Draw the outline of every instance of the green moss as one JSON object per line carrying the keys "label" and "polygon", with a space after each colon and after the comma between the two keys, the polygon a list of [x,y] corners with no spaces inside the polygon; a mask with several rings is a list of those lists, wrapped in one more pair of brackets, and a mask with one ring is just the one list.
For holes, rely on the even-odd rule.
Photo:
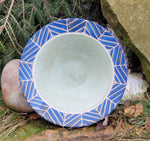
{"label": "green moss", "polygon": [[[10,110],[4,103],[2,98],[1,91],[0,92],[0,130],[2,130],[1,132],[0,133],[0,141],[20,141],[34,134],[38,134],[40,133],[44,130],[48,128],[49,124],[46,123],[48,122],[41,120],[36,120],[31,122],[31,120],[29,123],[28,116],[23,116],[21,113]],[[28,124],[25,124],[25,125],[18,128],[14,130],[13,129],[13,123],[19,124],[24,122]],[[3,130],[1,129],[5,129]],[[28,122],[25,122],[26,121]]]}
{"label": "green moss", "polygon": [[24,139],[34,134],[38,134],[45,130],[45,128],[46,130],[45,125],[41,124],[41,122],[39,121],[36,122],[27,124],[22,127],[21,127],[14,132],[15,133],[11,135],[11,139],[9,136],[9,141],[19,141]]}

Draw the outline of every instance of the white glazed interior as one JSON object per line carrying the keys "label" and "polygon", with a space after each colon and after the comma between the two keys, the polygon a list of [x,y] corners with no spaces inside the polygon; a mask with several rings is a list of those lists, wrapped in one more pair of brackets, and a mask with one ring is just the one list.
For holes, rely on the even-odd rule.
{"label": "white glazed interior", "polygon": [[102,45],[98,41],[93,38],[83,34],[77,33],[69,33],[65,34],[62,34],[48,41],[37,54],[36,59],[34,65],[33,72],[34,82],[39,93],[44,100],[51,106],[59,110],[64,112],[75,113],[84,112],[89,110],[93,108],[102,102],[105,97],[110,91],[112,84],[114,72],[113,67],[112,61],[110,57]]}

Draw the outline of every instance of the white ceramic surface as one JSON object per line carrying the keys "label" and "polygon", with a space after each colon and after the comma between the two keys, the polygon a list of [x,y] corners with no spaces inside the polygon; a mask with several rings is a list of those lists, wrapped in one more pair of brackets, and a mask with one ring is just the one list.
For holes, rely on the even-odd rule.
{"label": "white ceramic surface", "polygon": [[95,107],[101,102],[102,102],[105,97],[110,91],[112,85],[113,75],[113,67],[111,59],[109,55],[106,51],[102,44],[93,38],[81,33],[70,33],[68,34],[63,34],[52,39],[47,42],[39,52],[36,58],[34,65],[34,76],[36,87],[39,93],[44,100],[53,107],[61,111],[66,112],[72,113],[79,112],[84,112]]}

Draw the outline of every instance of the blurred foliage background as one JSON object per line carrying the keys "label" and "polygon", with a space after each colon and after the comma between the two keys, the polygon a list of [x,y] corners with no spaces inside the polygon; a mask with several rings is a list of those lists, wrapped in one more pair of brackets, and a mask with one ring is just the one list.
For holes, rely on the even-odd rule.
{"label": "blurred foliage background", "polygon": [[106,22],[101,12],[100,7],[100,0],[0,0],[0,77],[3,68],[6,63],[12,59],[17,58],[19,59],[25,45],[32,35],[43,26],[55,20],[62,19],[60,18],[75,17],[82,18],[98,22],[100,24],[105,24]]}

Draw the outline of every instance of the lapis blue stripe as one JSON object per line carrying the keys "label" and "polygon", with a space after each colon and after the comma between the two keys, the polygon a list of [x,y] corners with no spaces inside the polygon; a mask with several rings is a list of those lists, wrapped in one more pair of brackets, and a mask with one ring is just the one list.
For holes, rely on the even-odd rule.
{"label": "lapis blue stripe", "polygon": [[70,113],[68,117],[67,115],[65,118],[65,124],[70,121],[74,119],[80,115],[78,114],[72,114],[70,117]]}
{"label": "lapis blue stripe", "polygon": [[96,38],[99,38],[101,34],[101,30],[100,32],[99,30],[94,22],[89,22],[92,27],[92,29],[94,33],[96,36]]}
{"label": "lapis blue stripe", "polygon": [[[97,35],[97,33],[96,35],[92,28],[92,25],[88,22],[87,21],[87,26],[86,26],[88,30],[92,36],[93,37],[97,39],[98,38]],[[94,27],[93,26],[93,28],[94,28]]]}
{"label": "lapis blue stripe", "polygon": [[53,33],[62,34],[60,33],[65,33],[68,32],[61,29],[62,28],[57,28],[52,26],[48,26],[48,27],[51,31]]}
{"label": "lapis blue stripe", "polygon": [[55,124],[60,125],[60,120],[59,122],[60,118],[59,120],[58,116],[56,116],[57,112],[56,114],[55,112],[51,107],[48,111],[51,117],[55,122]]}
{"label": "lapis blue stripe", "polygon": [[32,81],[31,84],[30,93],[28,93],[28,99],[29,101],[32,97],[36,96],[34,94],[34,85]]}
{"label": "lapis blue stripe", "polygon": [[107,96],[109,97],[113,95],[115,94],[113,93],[116,93],[121,89],[125,87],[125,85],[123,85],[119,84],[118,86],[111,90],[110,94]]}
{"label": "lapis blue stripe", "polygon": [[99,41],[103,44],[103,45],[107,47],[108,46],[109,46],[113,47],[117,45],[116,43],[110,42],[107,40],[101,40],[101,37]]}
{"label": "lapis blue stripe", "polygon": [[85,114],[83,114],[82,117],[85,121],[85,119],[89,120],[96,121],[99,119],[99,116],[93,116]]}
{"label": "lapis blue stripe", "polygon": [[94,123],[93,122],[93,121],[86,120],[82,120],[83,126],[88,126]]}
{"label": "lapis blue stripe", "polygon": [[125,83],[127,81],[127,77],[126,73],[123,69],[122,67],[118,66],[117,67],[118,71],[119,71],[122,76],[122,77],[124,80]]}
{"label": "lapis blue stripe", "polygon": [[31,74],[32,76],[31,70],[29,74],[29,68],[28,70],[27,66],[23,65],[25,64],[20,63],[20,66],[22,69],[21,73],[24,75],[24,79],[31,79],[32,78]]}
{"label": "lapis blue stripe", "polygon": [[126,60],[125,55],[122,50],[122,56],[121,65],[126,65]]}
{"label": "lapis blue stripe", "polygon": [[102,105],[101,112],[100,110],[101,115],[104,115],[105,111],[104,112],[106,104],[106,99],[105,99]]}
{"label": "lapis blue stripe", "polygon": [[40,35],[42,35],[40,33],[42,29],[40,31],[39,29],[36,33],[36,34],[33,35],[31,39],[35,42],[37,43]]}
{"label": "lapis blue stripe", "polygon": [[[31,54],[32,51],[35,50],[36,48],[38,48],[34,42],[32,42],[32,40],[29,40],[29,41],[25,47],[21,57],[21,61],[24,58],[24,56],[26,56],[26,55]],[[31,51],[31,52],[30,51]]]}
{"label": "lapis blue stripe", "polygon": [[[68,20],[68,29],[72,29],[71,28],[76,26],[82,23],[83,21],[85,24],[85,21],[81,19],[77,20]],[[83,25],[85,25],[84,23]]]}
{"label": "lapis blue stripe", "polygon": [[115,84],[112,86],[112,90],[118,87],[119,86],[121,85],[119,84]]}
{"label": "lapis blue stripe", "polygon": [[118,43],[114,37],[112,36],[104,36],[106,32],[105,32],[103,36],[102,35],[100,39],[106,40],[115,44],[119,44]]}
{"label": "lapis blue stripe", "polygon": [[79,33],[85,32],[83,31],[86,29],[83,28],[79,29],[81,30],[75,31]]}
{"label": "lapis blue stripe", "polygon": [[122,98],[123,94],[124,94],[125,88],[121,90],[119,94],[118,92],[118,96],[115,98],[113,100],[114,103],[118,104]]}
{"label": "lapis blue stripe", "polygon": [[43,115],[43,119],[44,118],[49,121],[53,123],[53,121],[51,115],[47,112]]}
{"label": "lapis blue stripe", "polygon": [[95,112],[94,113],[90,111],[91,112],[87,112],[83,114],[86,116],[89,116],[97,118],[99,118],[99,114]]}
{"label": "lapis blue stripe", "polygon": [[85,34],[90,35],[89,31],[86,29],[84,30]]}
{"label": "lapis blue stripe", "polygon": [[53,24],[49,24],[55,26],[57,29],[57,27],[62,29],[63,30],[67,30],[67,26],[57,22],[53,22]]}
{"label": "lapis blue stripe", "polygon": [[67,122],[66,120],[65,123],[64,123],[66,127],[73,127],[71,126],[75,127],[73,126],[75,122],[76,123],[81,120],[81,116],[80,115],[76,115],[78,116],[75,116],[75,118],[70,118],[72,119]]}
{"label": "lapis blue stripe", "polygon": [[108,114],[110,105],[111,104],[109,100],[106,100],[106,104],[104,112],[104,117],[106,117],[109,113]]}
{"label": "lapis blue stripe", "polygon": [[99,34],[99,38],[103,32],[104,34],[104,30],[107,30],[105,29],[101,26],[95,23],[96,29],[97,27],[97,31]]}
{"label": "lapis blue stripe", "polygon": [[57,20],[58,23],[63,24],[67,24],[67,19],[60,19],[62,20]]}
{"label": "lapis blue stripe", "polygon": [[73,27],[69,26],[68,30],[70,31],[68,32],[75,32],[80,29],[84,30],[83,29],[85,25],[86,23],[87,22],[82,22],[84,23],[81,23],[75,27]]}
{"label": "lapis blue stripe", "polygon": [[59,121],[59,122],[63,123],[63,119],[64,120],[60,113],[61,112],[56,111],[58,110],[53,109],[53,111],[58,119]]}
{"label": "lapis blue stripe", "polygon": [[60,34],[53,31],[51,31],[51,34],[54,36],[56,36]]}
{"label": "lapis blue stripe", "polygon": [[98,107],[98,112],[100,112],[102,105],[101,103]]}
{"label": "lapis blue stripe", "polygon": [[82,125],[81,124],[81,120],[79,120],[72,126],[75,127],[81,127]]}
{"label": "lapis blue stripe", "polygon": [[[121,66],[121,67],[127,76],[128,74],[127,65],[125,65]],[[127,82],[127,79],[126,80]]]}
{"label": "lapis blue stripe", "polygon": [[24,93],[26,99],[27,99],[26,94],[28,93],[25,93],[27,88],[28,83],[27,82],[26,80],[24,83],[23,81],[22,88],[22,89]]}
{"label": "lapis blue stripe", "polygon": [[118,46],[113,49],[112,59],[114,64],[116,65],[116,61],[118,56],[119,49],[120,51],[120,46]]}
{"label": "lapis blue stripe", "polygon": [[117,76],[118,77],[120,82],[123,83],[125,83],[126,80],[124,80],[123,76],[122,76],[116,66],[115,68],[115,72]]}
{"label": "lapis blue stripe", "polygon": [[115,107],[114,103],[111,103],[110,106],[110,111],[112,112],[113,111]]}
{"label": "lapis blue stripe", "polygon": [[120,95],[120,93],[124,92],[125,87],[122,88],[115,91],[114,90],[114,94],[113,92],[109,97],[112,101],[113,100],[119,95]]}
{"label": "lapis blue stripe", "polygon": [[[19,75],[21,78],[21,80],[19,81],[26,80],[26,77],[22,69],[20,70],[19,71]],[[21,68],[21,63],[20,66]]]}

